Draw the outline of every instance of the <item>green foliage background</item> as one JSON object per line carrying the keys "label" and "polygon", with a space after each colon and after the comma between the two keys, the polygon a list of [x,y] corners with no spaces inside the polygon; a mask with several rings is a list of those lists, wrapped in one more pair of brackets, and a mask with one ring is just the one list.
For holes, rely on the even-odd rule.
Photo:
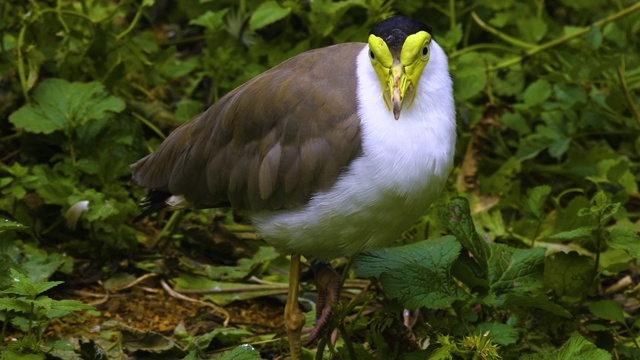
{"label": "green foliage background", "polygon": [[[407,245],[369,253],[355,259],[357,275],[379,277],[379,290],[341,310],[345,315],[369,302],[380,302],[386,311],[339,320],[335,324],[353,339],[324,350],[324,356],[432,358],[595,358],[639,358],[638,279],[640,196],[638,189],[640,150],[640,4],[631,0],[540,1],[481,0],[471,1],[356,0],[336,1],[161,1],[8,1],[0,3],[0,264],[0,287],[8,300],[0,303],[0,321],[27,332],[25,323],[10,305],[20,300],[9,270],[28,275],[34,283],[45,283],[52,276],[77,275],[79,264],[112,264],[124,259],[134,262],[139,273],[152,272],[172,280],[178,288],[219,286],[220,277],[239,282],[252,274],[274,277],[267,264],[286,260],[254,243],[237,267],[229,257],[213,255],[207,267],[194,269],[183,262],[163,271],[142,255],[162,251],[154,246],[156,238],[173,233],[173,242],[185,258],[204,247],[186,229],[171,222],[159,234],[130,222],[145,191],[129,186],[129,165],[156,147],[167,133],[246,80],[305,50],[347,41],[365,41],[371,25],[396,13],[418,18],[433,27],[436,41],[448,52],[455,91],[459,128],[457,164],[440,209],[435,208],[401,240]],[[231,229],[247,230],[230,215],[221,219],[212,211],[189,217],[201,226],[215,219]],[[410,335],[406,335],[399,315],[402,308],[418,309],[423,314]],[[252,341],[241,330],[225,337],[227,346]],[[257,351],[238,347],[230,356],[256,357]],[[184,345],[177,353],[196,357],[194,350]],[[203,349],[208,347],[217,333],[202,339]],[[210,296],[211,301],[222,305],[231,300]],[[39,314],[40,327],[47,327],[46,315]],[[274,349],[267,346],[261,349],[262,357]],[[195,273],[198,279],[185,276],[182,271]]]}

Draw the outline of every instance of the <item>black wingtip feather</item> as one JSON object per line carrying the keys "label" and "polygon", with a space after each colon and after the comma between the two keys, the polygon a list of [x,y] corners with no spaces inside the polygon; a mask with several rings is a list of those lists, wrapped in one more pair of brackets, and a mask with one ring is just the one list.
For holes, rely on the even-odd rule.
{"label": "black wingtip feather", "polygon": [[152,214],[158,212],[167,207],[166,201],[172,194],[168,192],[155,190],[151,190],[146,197],[143,198],[139,205],[142,211],[142,212],[133,219],[134,223],[139,221]]}

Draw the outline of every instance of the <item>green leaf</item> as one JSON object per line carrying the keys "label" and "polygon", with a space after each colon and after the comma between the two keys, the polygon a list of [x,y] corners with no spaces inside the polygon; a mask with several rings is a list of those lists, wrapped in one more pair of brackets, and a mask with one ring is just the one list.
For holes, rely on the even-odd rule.
{"label": "green leaf", "polygon": [[609,237],[607,242],[609,246],[615,249],[623,250],[636,259],[640,259],[640,237],[635,229],[619,226],[612,229]]}
{"label": "green leaf", "polygon": [[525,249],[517,249],[501,244],[491,243],[492,254],[489,260],[489,280],[492,292],[498,295],[508,293],[524,293],[541,288],[543,283],[543,271],[545,250],[541,248]]}
{"label": "green leaf", "polygon": [[454,78],[454,92],[456,100],[460,102],[471,98],[481,92],[485,87],[487,83],[487,78],[484,61],[482,57],[477,53],[472,52],[460,55],[456,69],[451,73]]}
{"label": "green leaf", "polygon": [[602,319],[615,321],[619,323],[624,324],[625,320],[624,314],[621,305],[617,301],[611,300],[603,300],[589,304],[589,309],[591,313],[598,317]]}
{"label": "green leaf", "polygon": [[463,32],[462,31],[462,23],[457,23],[454,28],[447,31],[444,36],[438,38],[438,43],[444,48],[452,48],[456,46],[462,39]]}
{"label": "green leaf", "polygon": [[591,50],[595,50],[599,48],[602,42],[603,37],[599,27],[596,26],[592,26],[587,32],[586,36],[586,40],[587,44]]}
{"label": "green leaf", "polygon": [[274,1],[266,1],[261,4],[254,12],[251,17],[249,22],[249,26],[251,30],[257,30],[269,25],[286,17],[291,12],[291,8],[283,8],[278,2]]}
{"label": "green leaf", "polygon": [[258,249],[258,250],[250,260],[245,258],[238,260],[238,266],[207,266],[205,270],[208,277],[215,280],[221,280],[223,279],[227,281],[234,280],[238,280],[246,277],[257,269],[280,256],[280,255],[273,247],[263,246]]}
{"label": "green leaf", "polygon": [[520,32],[522,36],[525,41],[534,43],[538,42],[543,38],[546,33],[548,28],[547,23],[543,19],[536,17],[531,17],[529,18],[522,18],[517,20],[517,25]]}
{"label": "green leaf", "polygon": [[71,83],[61,79],[47,79],[38,84],[33,93],[33,102],[22,107],[9,116],[9,120],[17,127],[29,132],[47,134],[61,130],[69,131],[92,120],[105,118],[113,113],[121,112],[125,108],[125,104],[122,99],[109,95],[100,82],[80,83]]}
{"label": "green leaf", "polygon": [[511,326],[504,324],[495,322],[491,323],[486,322],[478,325],[475,329],[474,333],[478,335],[482,335],[489,331],[488,337],[498,344],[503,345],[508,345],[516,343],[519,337],[519,331]]}
{"label": "green leaf", "polygon": [[0,219],[0,232],[12,230],[24,230],[30,228],[17,222],[8,220],[9,219]]}
{"label": "green leaf", "polygon": [[549,98],[552,92],[552,88],[548,81],[540,79],[528,86],[523,95],[524,104],[530,107],[539,104],[543,102]]}
{"label": "green leaf", "polygon": [[478,263],[483,271],[485,277],[488,273],[488,260],[491,255],[491,250],[489,245],[485,240],[480,237],[476,231],[473,220],[471,216],[468,200],[463,197],[455,197],[450,202],[446,210],[440,213],[441,221],[446,224],[447,228],[456,238],[460,243],[464,249],[470,252]]}
{"label": "green leaf", "polygon": [[545,258],[544,279],[545,286],[553,290],[558,297],[565,301],[572,303],[577,303],[583,300],[590,291],[593,285],[596,274],[594,260],[586,256],[579,255],[576,251],[567,253],[556,253]]}
{"label": "green leaf", "polygon": [[245,329],[224,328],[217,328],[212,331],[197,337],[195,339],[185,350],[189,351],[194,348],[205,349],[209,346],[211,342],[215,339],[223,346],[228,346],[240,342],[242,338],[254,335],[253,333]]}
{"label": "green leaf", "polygon": [[217,359],[220,360],[258,360],[262,359],[259,352],[252,347],[251,345],[247,344],[243,344],[226,353],[222,356]]}
{"label": "green leaf", "polygon": [[545,354],[527,354],[519,358],[522,360],[573,360],[577,359],[584,360],[608,360],[612,359],[611,354],[605,350],[599,349],[592,343],[576,332],[571,337],[567,342],[563,344],[561,348],[551,353]]}
{"label": "green leaf", "polygon": [[[213,293],[203,296],[203,300],[208,300],[221,306],[226,305],[234,301],[252,299],[258,297],[286,293],[287,289],[286,284],[278,285],[262,285],[227,282],[221,282],[213,281],[203,276],[187,274],[183,274],[173,280],[176,282],[175,290],[186,289],[216,289],[221,291],[218,293]],[[223,291],[229,289],[239,289],[236,291]]]}
{"label": "green leaf", "polygon": [[526,197],[524,201],[524,209],[528,212],[533,215],[534,218],[538,220],[542,219],[545,214],[543,210],[543,206],[551,192],[551,187],[547,185],[542,185],[528,190]]}
{"label": "green leaf", "polygon": [[451,274],[451,269],[461,250],[461,244],[452,236],[446,236],[434,240],[424,241],[409,245],[372,251],[360,255],[355,258],[356,273],[360,276],[378,276],[386,293],[391,297],[399,300],[407,308],[427,307],[433,309],[441,308],[450,305],[453,301],[464,298],[464,293],[456,283]]}
{"label": "green leaf", "polygon": [[209,10],[202,14],[198,17],[189,21],[189,25],[196,25],[204,27],[210,31],[214,32],[226,28],[224,21],[224,17],[230,8],[226,8],[219,11],[214,12]]}
{"label": "green leaf", "polygon": [[563,307],[550,301],[545,294],[539,294],[535,296],[518,294],[507,294],[504,303],[505,308],[510,309],[518,309],[522,308],[527,309],[533,308],[543,310],[548,312],[568,319],[572,318],[572,314]]}

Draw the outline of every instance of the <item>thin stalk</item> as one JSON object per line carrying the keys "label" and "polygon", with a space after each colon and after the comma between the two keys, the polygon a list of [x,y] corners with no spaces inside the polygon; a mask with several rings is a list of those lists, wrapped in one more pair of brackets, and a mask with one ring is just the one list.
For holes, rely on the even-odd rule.
{"label": "thin stalk", "polygon": [[[638,2],[626,8],[605,18],[595,22],[589,26],[584,27],[577,31],[572,33],[537,46],[532,47],[526,50],[526,56],[530,56],[545,50],[556,46],[587,33],[591,27],[598,27],[618,19],[640,9],[640,2]],[[489,68],[492,71],[511,66],[517,64],[522,60],[522,56],[503,61]],[[477,18],[481,21],[475,12],[471,12],[475,20]]]}
{"label": "thin stalk", "polygon": [[350,359],[355,360],[357,359],[353,346],[348,333],[342,321],[339,325],[339,331],[341,335],[348,350]]}
{"label": "thin stalk", "polygon": [[148,127],[154,132],[162,139],[166,139],[166,135],[157,127],[147,119],[140,115],[134,112],[131,114],[138,120]]}
{"label": "thin stalk", "polygon": [[452,31],[455,27],[456,23],[456,15],[455,4],[455,0],[449,0],[449,14],[450,24],[450,28]]}
{"label": "thin stalk", "polygon": [[475,11],[471,11],[471,15],[473,19],[480,27],[489,32],[497,36],[503,40],[513,45],[521,48],[528,49],[534,48],[537,46],[534,44],[528,43],[518,39],[510,36],[492,27],[487,24],[479,17]]}
{"label": "thin stalk", "polygon": [[24,57],[22,49],[24,44],[24,38],[27,27],[27,23],[23,23],[19,34],[17,47],[18,61],[17,63],[20,82],[24,97],[26,102],[29,103],[30,99],[27,86],[28,86],[25,71],[24,61]]}
{"label": "thin stalk", "polygon": [[618,66],[617,69],[618,76],[626,99],[636,121],[640,124],[640,113],[629,90],[627,83],[625,79],[624,72],[621,66]]}
{"label": "thin stalk", "polygon": [[116,40],[120,40],[129,34],[137,25],[142,15],[143,11],[147,6],[143,1],[141,5],[138,8],[138,10],[128,28],[116,36]]}

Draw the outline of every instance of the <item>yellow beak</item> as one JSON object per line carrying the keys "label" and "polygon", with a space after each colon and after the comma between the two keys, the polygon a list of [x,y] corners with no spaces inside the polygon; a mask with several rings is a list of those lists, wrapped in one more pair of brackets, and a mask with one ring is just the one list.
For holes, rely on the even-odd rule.
{"label": "yellow beak", "polygon": [[396,60],[391,67],[389,72],[387,88],[389,92],[388,94],[389,102],[392,106],[395,119],[398,120],[407,94],[407,91],[410,87],[411,83],[406,74],[404,65]]}

